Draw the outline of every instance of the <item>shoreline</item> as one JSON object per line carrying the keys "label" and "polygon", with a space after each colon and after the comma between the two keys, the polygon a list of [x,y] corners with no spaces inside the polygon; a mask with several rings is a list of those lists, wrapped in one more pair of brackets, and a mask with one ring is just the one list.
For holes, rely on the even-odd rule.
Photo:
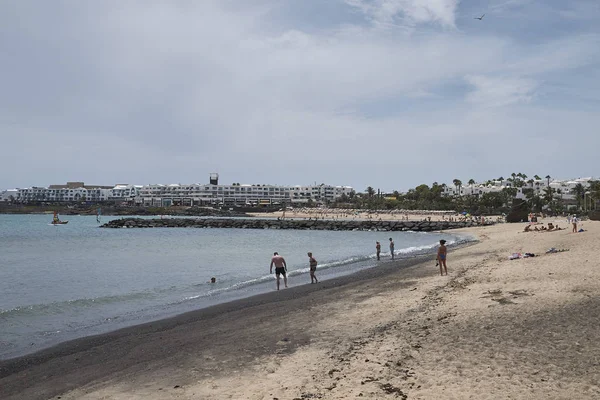
{"label": "shoreline", "polygon": [[[65,373],[76,373],[80,366],[69,368],[68,364],[81,359],[77,356],[103,349],[107,358],[118,358],[118,353],[132,351],[131,340],[137,337],[143,337],[148,341],[144,346],[150,350],[155,344],[156,336],[187,325],[195,325],[216,320],[221,320],[228,315],[238,315],[250,310],[256,312],[257,307],[269,310],[277,307],[280,302],[291,303],[296,302],[295,308],[309,300],[310,294],[339,290],[349,286],[361,285],[373,280],[382,279],[399,271],[420,265],[428,260],[432,262],[433,253],[393,260],[383,261],[379,265],[342,276],[323,281],[314,286],[308,283],[277,291],[276,290],[191,311],[171,317],[123,328],[106,333],[69,340],[32,353],[0,361],[0,396],[4,399],[18,394],[28,389],[28,384],[18,379],[12,379],[32,368],[42,370],[45,377],[47,369],[52,370],[57,368]],[[29,398],[48,398],[59,394],[72,387],[59,384],[55,387],[45,389]],[[107,370],[103,369],[89,378],[97,379],[108,375],[112,368]],[[475,245],[477,241],[469,241],[453,247],[455,249]],[[114,345],[120,350],[104,350]],[[132,366],[120,364],[119,368],[125,369]],[[88,383],[86,378],[77,385]],[[135,360],[134,364],[138,364],[142,360]],[[168,356],[162,351],[160,356]]]}
{"label": "shoreline", "polygon": [[[0,360],[7,360],[36,353],[71,340],[115,331],[119,329],[174,316],[193,310],[209,307],[214,304],[228,302],[235,299],[247,298],[255,294],[271,291],[270,282],[274,280],[272,275],[267,275],[268,270],[252,273],[243,279],[235,280],[222,279],[218,274],[219,285],[207,285],[208,278],[198,280],[198,285],[184,286],[181,296],[170,295],[169,302],[160,303],[154,302],[151,306],[144,308],[139,305],[139,313],[129,308],[126,314],[115,312],[108,308],[115,305],[102,306],[102,293],[94,293],[94,297],[84,294],[70,295],[69,299],[81,300],[94,302],[88,298],[101,299],[93,307],[104,307],[104,312],[95,319],[89,318],[80,323],[76,321],[69,325],[62,323],[63,316],[71,321],[70,313],[74,311],[69,303],[60,304],[60,314],[45,317],[53,324],[52,329],[44,328],[49,334],[36,330],[38,317],[44,311],[35,311],[44,305],[34,305],[35,310],[29,311],[22,307],[6,305],[7,312],[3,314],[7,325],[6,337],[2,344]],[[375,267],[380,263],[375,260],[375,249],[361,248],[355,252],[349,248],[347,252],[331,249],[337,256],[327,260],[322,260],[321,271],[318,275],[327,280],[343,275],[351,274],[358,270]],[[408,243],[403,246],[403,240],[397,241],[397,259],[432,252],[439,239],[436,234],[406,235]],[[291,287],[308,281],[308,269],[304,273],[303,262],[290,265]],[[454,235],[452,232],[446,232],[443,237],[457,243],[473,239],[467,237]],[[31,320],[19,317],[21,308],[34,316]],[[118,236],[125,234],[137,237],[137,232],[120,231]],[[336,233],[322,232],[315,235],[343,235],[343,232]],[[391,259],[384,252],[381,263],[387,262]],[[94,309],[90,308],[81,316],[93,315]],[[22,319],[27,325],[20,329]],[[157,232],[159,241],[163,233]],[[405,237],[403,233],[398,237]]]}
{"label": "shoreline", "polygon": [[[583,233],[573,234],[566,230],[540,233],[522,233],[523,224],[506,224],[457,230],[480,239],[475,244],[449,250],[448,263],[449,276],[441,276],[430,255],[413,260],[402,269],[395,263],[314,285],[305,285],[213,307],[211,315],[193,312],[164,321],[131,328],[69,344],[70,348],[44,354],[48,358],[12,360],[12,372],[0,361],[0,396],[9,399],[45,399],[59,394],[62,399],[222,399],[363,398],[376,399],[408,396],[412,399],[463,398],[466,392],[475,398],[566,398],[591,399],[600,397],[599,359],[600,273],[594,263],[600,248],[600,222],[585,222]],[[507,260],[513,252],[537,254],[535,258]],[[549,247],[571,250],[554,254],[544,254]]]}
{"label": "shoreline", "polygon": [[[71,339],[58,343],[27,353],[4,359],[0,358],[0,380],[3,376],[2,371],[5,363],[9,363],[21,359],[46,359],[57,348],[69,345],[74,342],[81,342],[84,347],[87,340],[97,338],[100,342],[121,331],[144,328],[164,322],[168,325],[169,320],[182,319],[189,317],[193,319],[195,313],[205,313],[209,316],[219,312],[227,312],[278,300],[274,296],[284,297],[286,295],[277,295],[277,291],[273,290],[215,304],[184,312],[171,316],[116,329],[108,332]],[[392,260],[386,257],[377,263],[371,266],[367,266],[355,271],[323,279],[321,287],[315,287],[308,283],[297,284],[289,288],[280,290],[280,292],[297,291],[294,295],[303,295],[316,290],[342,286],[351,283],[357,283],[367,279],[379,278],[403,268],[411,267],[423,263],[427,259],[434,260],[435,252],[435,247],[427,250],[414,253],[397,254],[396,259]],[[460,242],[448,246],[449,251],[474,245],[479,241],[469,235],[454,235],[460,238]],[[438,231],[429,233],[443,233]],[[216,311],[212,308],[220,309]]]}

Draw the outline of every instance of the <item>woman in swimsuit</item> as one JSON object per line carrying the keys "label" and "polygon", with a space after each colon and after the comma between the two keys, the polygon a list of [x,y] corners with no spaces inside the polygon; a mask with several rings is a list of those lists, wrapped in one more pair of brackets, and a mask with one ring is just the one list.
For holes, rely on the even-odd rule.
{"label": "woman in swimsuit", "polygon": [[315,275],[316,270],[317,266],[317,260],[313,257],[312,252],[308,252],[307,254],[309,258],[310,275],[311,279],[311,284],[314,283],[318,283],[318,281]]}
{"label": "woman in swimsuit", "polygon": [[[447,252],[447,248],[445,245],[446,241],[444,240],[440,240],[440,245],[438,249],[437,255],[437,259],[439,264],[440,269],[440,273],[443,277],[444,271],[447,276],[446,258]],[[442,269],[443,266],[443,271]]]}

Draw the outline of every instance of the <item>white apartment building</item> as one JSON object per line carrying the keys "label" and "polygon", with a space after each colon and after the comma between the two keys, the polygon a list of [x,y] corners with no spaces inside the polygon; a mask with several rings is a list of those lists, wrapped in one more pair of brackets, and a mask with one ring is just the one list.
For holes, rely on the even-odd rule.
{"label": "white apartment building", "polygon": [[[526,181],[523,187],[517,188],[516,198],[524,199],[526,196],[523,190],[533,189],[537,194],[542,195],[545,188],[549,186],[557,191],[564,200],[572,200],[575,198],[574,189],[580,183],[584,188],[588,188],[591,180],[595,179],[591,177],[586,177],[569,180],[552,180],[542,179],[531,182]],[[460,188],[453,185],[447,185],[444,190],[444,195],[457,196],[481,195],[485,193],[497,193],[508,187],[512,187],[511,181],[499,181],[495,180],[489,184],[485,183],[476,183],[472,185],[467,184],[463,184]]]}
{"label": "white apartment building", "polygon": [[253,206],[263,205],[304,204],[311,202],[317,203],[326,203],[331,202],[343,195],[348,195],[354,190],[350,186],[332,186],[323,184],[312,186],[283,186],[260,184],[241,184],[221,185],[215,180],[208,184],[160,184],[142,185],[118,184],[113,187],[107,186],[89,186],[81,182],[68,182],[64,185],[51,185],[47,187],[36,187],[17,189],[11,192],[16,202],[84,202],[103,202],[107,201],[128,202],[148,206],[163,206],[180,205],[184,206],[201,205],[222,205],[226,206],[239,205]]}
{"label": "white apartment building", "polygon": [[49,202],[80,202],[84,201],[93,202],[101,202],[113,200],[133,201],[138,195],[140,186],[132,185],[101,186],[95,185],[86,186],[83,182],[68,182],[64,185],[51,185],[48,187],[36,187],[16,189],[16,193],[15,200],[19,202],[30,202],[34,201]]}
{"label": "white apartment building", "polygon": [[343,194],[348,195],[353,189],[348,186],[332,186],[328,185],[308,186],[282,186],[262,184],[235,184],[229,185],[207,184],[199,184],[173,184],[165,185],[161,184],[145,185],[140,188],[139,195],[137,202],[149,206],[159,206],[182,205],[186,206],[207,204],[212,205],[257,205],[300,204],[312,201],[317,203],[326,202],[332,202]]}

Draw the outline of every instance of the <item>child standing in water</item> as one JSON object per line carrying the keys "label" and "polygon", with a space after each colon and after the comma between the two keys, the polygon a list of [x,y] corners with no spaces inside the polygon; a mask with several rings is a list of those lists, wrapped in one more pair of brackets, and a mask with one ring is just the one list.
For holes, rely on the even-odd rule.
{"label": "child standing in water", "polygon": [[318,264],[316,259],[313,256],[312,252],[308,252],[307,254],[309,258],[310,275],[311,279],[311,284],[314,283],[318,283],[318,281],[315,275],[316,269]]}
{"label": "child standing in water", "polygon": [[[443,277],[444,271],[447,276],[446,255],[447,257],[447,248],[445,245],[446,241],[442,239],[441,241],[440,239],[440,245],[438,249],[437,256],[437,260],[439,264],[440,269],[440,273]],[[443,266],[443,271],[442,269]]]}

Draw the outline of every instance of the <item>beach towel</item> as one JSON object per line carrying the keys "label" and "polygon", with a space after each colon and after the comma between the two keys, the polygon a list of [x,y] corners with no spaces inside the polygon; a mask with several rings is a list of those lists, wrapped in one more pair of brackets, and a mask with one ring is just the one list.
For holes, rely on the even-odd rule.
{"label": "beach towel", "polygon": [[557,249],[553,247],[546,251],[547,254],[552,253],[557,253],[562,252],[569,251],[569,249]]}

